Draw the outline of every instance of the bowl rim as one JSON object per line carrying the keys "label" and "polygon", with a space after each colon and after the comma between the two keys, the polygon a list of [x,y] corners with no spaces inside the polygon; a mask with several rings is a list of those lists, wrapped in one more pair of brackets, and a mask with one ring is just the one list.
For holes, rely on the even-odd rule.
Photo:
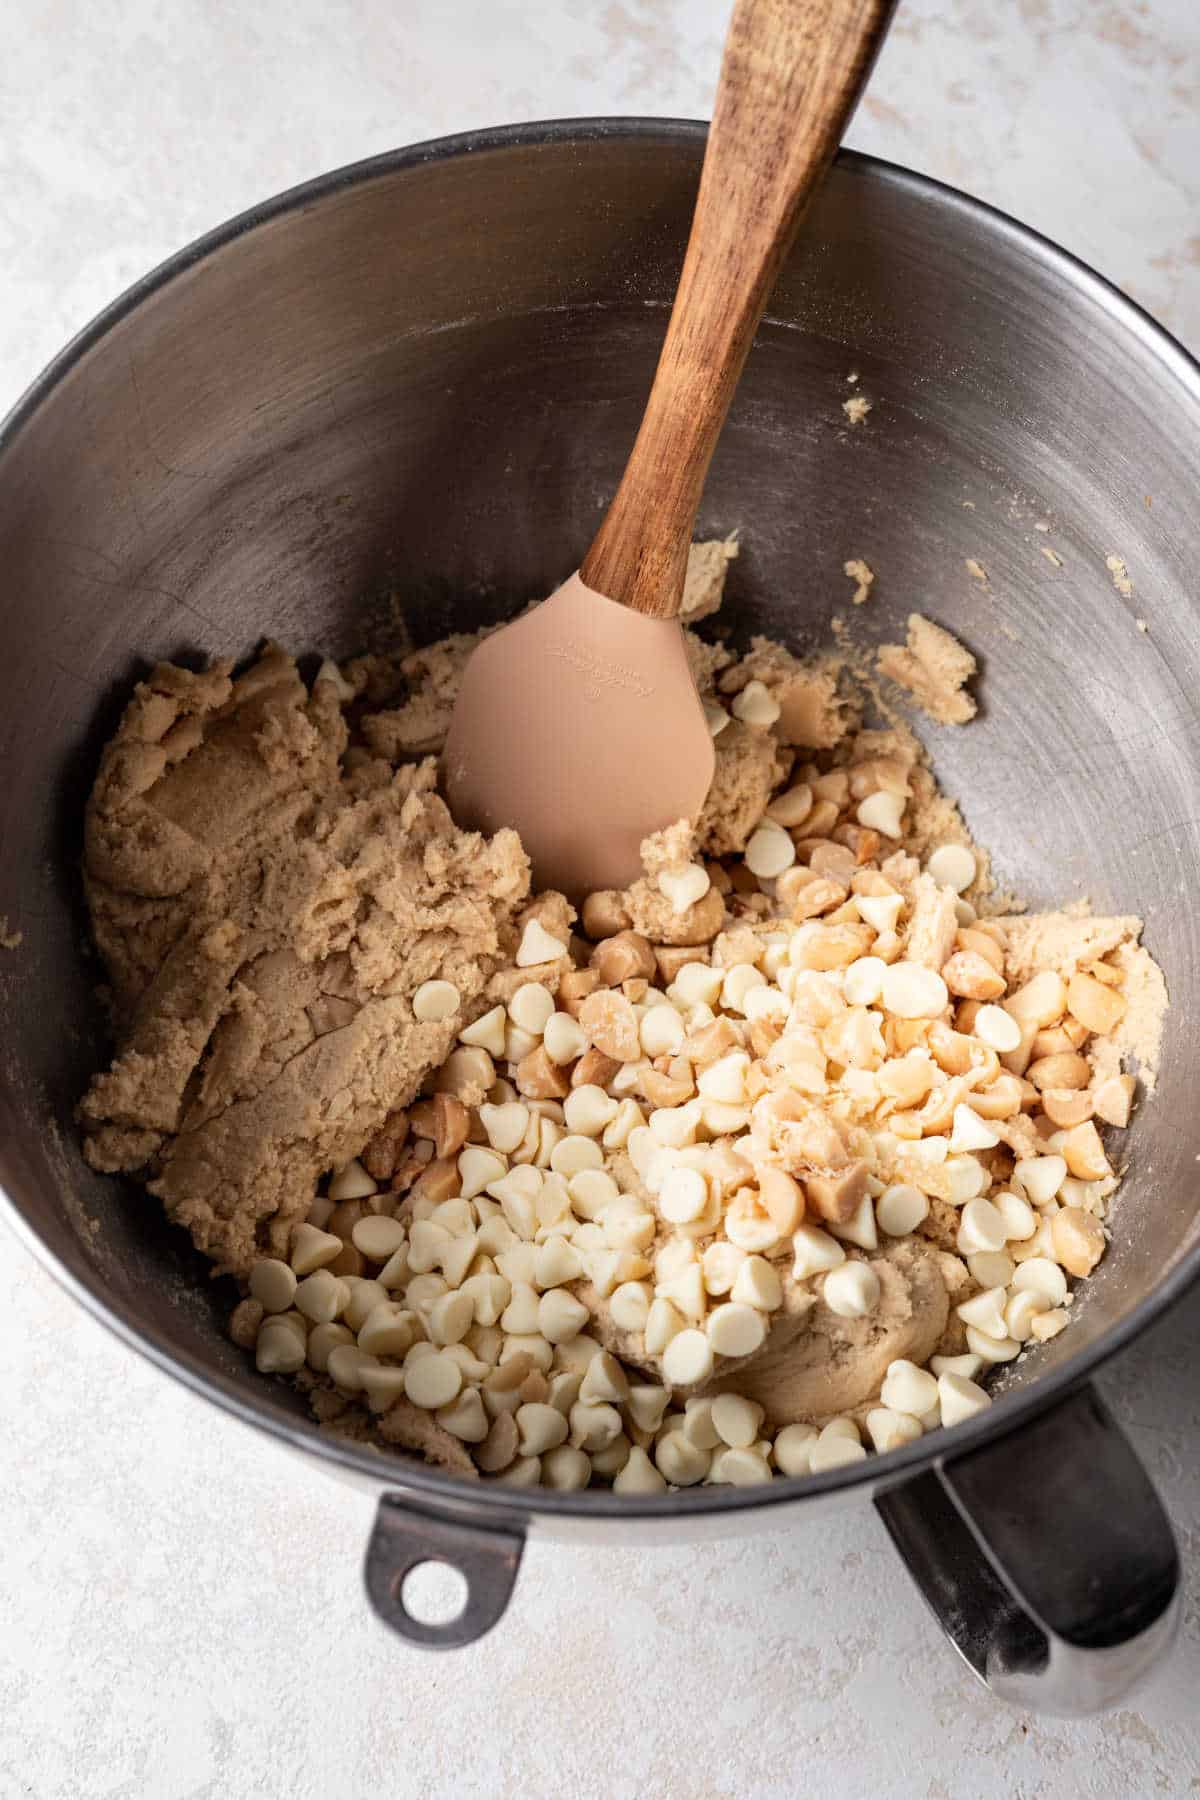
{"label": "bowl rim", "polygon": [[[605,1488],[566,1493],[466,1481],[417,1463],[390,1462],[379,1452],[331,1435],[277,1406],[249,1383],[213,1372],[161,1334],[130,1324],[96,1286],[67,1268],[1,1184],[0,1213],[38,1261],[90,1315],[151,1363],[237,1420],[347,1475],[367,1479],[374,1487],[422,1500],[435,1511],[498,1526],[553,1520],[678,1523],[775,1511],[778,1521],[799,1503],[855,1492],[864,1497],[982,1446],[1052,1408],[1166,1313],[1200,1277],[1200,1240],[1183,1252],[1152,1292],[1091,1345],[1021,1390],[1005,1394],[977,1417],[887,1454],[818,1475],[776,1479],[755,1488],[694,1488],[659,1496],[622,1497]],[[458,133],[405,146],[329,171],[254,204],[180,249],[133,283],[70,339],[0,421],[0,458],[71,370],[120,322],[174,281],[260,227],[374,181],[460,157],[536,147],[641,139],[700,149],[708,133],[705,121],[618,115],[525,122]],[[1170,378],[1186,387],[1200,419],[1200,363],[1145,310],[1079,258],[997,208],[924,174],[845,148],[836,162],[852,178],[920,197],[979,226],[1057,271],[1065,284],[1098,305],[1150,352]]]}

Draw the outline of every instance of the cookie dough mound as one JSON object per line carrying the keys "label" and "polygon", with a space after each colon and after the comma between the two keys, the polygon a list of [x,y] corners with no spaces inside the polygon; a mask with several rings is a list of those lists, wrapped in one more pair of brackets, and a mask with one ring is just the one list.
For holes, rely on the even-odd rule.
{"label": "cookie dough mound", "polygon": [[[436,791],[433,762],[393,770],[360,752],[342,768],[346,731],[332,683],[318,681],[310,697],[291,659],[273,645],[236,681],[225,664],[198,676],[163,667],[139,688],[103,761],[87,815],[86,876],[96,935],[113,981],[119,1050],[110,1070],[97,1076],[80,1106],[90,1161],[105,1170],[145,1168],[150,1190],[220,1268],[244,1274],[258,1254],[284,1251],[291,1221],[307,1214],[319,1174],[353,1157],[447,1053],[492,973],[514,955],[516,915],[529,890],[528,863],[512,831],[488,839],[457,830]],[[460,1006],[449,1018],[424,1022],[413,1014],[414,991],[433,977],[453,982]]]}

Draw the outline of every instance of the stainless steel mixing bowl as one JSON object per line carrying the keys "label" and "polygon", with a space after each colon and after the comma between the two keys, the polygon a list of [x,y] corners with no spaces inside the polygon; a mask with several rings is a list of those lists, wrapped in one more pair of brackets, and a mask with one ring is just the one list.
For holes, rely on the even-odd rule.
{"label": "stainless steel mixing bowl", "polygon": [[[960,195],[892,167],[843,154],[779,282],[711,474],[701,529],[743,536],[729,586],[728,625],[803,646],[826,640],[831,612],[849,597],[842,561],[864,555],[879,579],[855,627],[864,639],[894,638],[914,607],[951,626],[981,658],[981,716],[968,730],[927,732],[940,774],[1012,886],[1035,904],[1087,893],[1098,908],[1140,912],[1173,991],[1159,1092],[1136,1123],[1111,1249],[1064,1336],[1008,1372],[997,1405],[971,1423],[854,1468],[756,1489],[709,1488],[644,1500],[475,1486],[320,1435],[287,1385],[259,1378],[223,1334],[231,1297],[140,1191],[91,1174],[78,1156],[71,1110],[106,1048],[77,877],[82,806],[101,745],[133,680],[154,658],[246,653],[262,635],[338,654],[405,630],[417,641],[500,617],[571,570],[615,484],[644,400],[682,253],[704,142],[697,124],[621,120],[522,127],[420,146],[320,179],[234,221],[142,281],[68,347],[16,409],[0,437],[0,710],[8,775],[0,795],[0,907],[25,940],[6,963],[0,1170],[16,1229],[78,1299],[126,1341],[234,1415],[380,1493],[366,1576],[373,1604],[410,1640],[467,1643],[501,1616],[527,1535],[660,1538],[734,1532],[873,1498],[922,1587],[972,1666],[1008,1697],[1061,1712],[1110,1704],[1169,1640],[1177,1611],[1178,1557],[1158,1499],[1087,1379],[1197,1278],[1195,1081],[1189,1026],[1200,1011],[1195,894],[1200,866],[1200,642],[1192,596],[1200,557],[1200,371],[1147,317],[1061,251]],[[455,1563],[470,1583],[466,1611],[448,1626],[421,1626],[399,1598],[403,1572],[431,1556]],[[874,402],[868,422],[851,429],[841,407],[851,390]],[[1122,598],[1105,567],[1109,553],[1125,558],[1135,590]]]}

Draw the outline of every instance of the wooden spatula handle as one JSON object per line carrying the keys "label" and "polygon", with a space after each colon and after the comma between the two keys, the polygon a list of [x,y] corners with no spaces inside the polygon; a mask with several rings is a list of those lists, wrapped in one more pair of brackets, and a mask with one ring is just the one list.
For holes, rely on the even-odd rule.
{"label": "wooden spatula handle", "polygon": [[647,615],[670,618],[680,608],[689,542],[710,460],[771,286],[796,234],[806,204],[835,152],[884,34],[895,0],[736,0],[726,44],[689,243],[661,357],[639,433],[613,502],[580,569],[586,585]]}

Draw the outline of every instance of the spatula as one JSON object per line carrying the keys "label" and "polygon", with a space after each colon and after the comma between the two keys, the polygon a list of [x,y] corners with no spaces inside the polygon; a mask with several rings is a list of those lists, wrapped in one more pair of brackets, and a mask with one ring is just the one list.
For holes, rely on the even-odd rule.
{"label": "spatula", "polygon": [[639,432],[614,499],[579,569],[543,604],[482,642],[468,663],[446,745],[444,773],[449,802],[460,823],[490,832],[505,824],[517,828],[532,861],[536,886],[558,888],[575,898],[595,889],[627,886],[640,872],[639,846],[647,834],[700,811],[713,775],[714,750],[678,623],[691,536],[709,463],[773,281],[797,231],[805,206],[832,158],[884,35],[893,0],[737,0],[727,38],[690,237],[666,338]]}

